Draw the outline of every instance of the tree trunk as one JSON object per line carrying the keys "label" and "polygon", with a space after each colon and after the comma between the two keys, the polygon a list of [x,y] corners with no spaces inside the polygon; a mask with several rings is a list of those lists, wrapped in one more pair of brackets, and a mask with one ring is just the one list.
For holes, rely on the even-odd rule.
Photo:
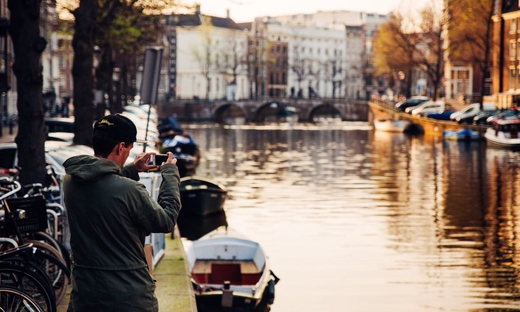
{"label": "tree trunk", "polygon": [[74,57],[72,70],[74,90],[74,114],[75,118],[74,129],[74,143],[91,146],[92,126],[94,119],[94,98],[93,89],[94,85],[93,66],[93,54],[95,42],[95,36],[97,21],[97,12],[98,2],[89,0],[81,0],[79,7],[74,11],[75,19],[75,30],[73,40]]}
{"label": "tree trunk", "polygon": [[13,66],[13,71],[16,76],[18,97],[17,106],[19,117],[18,133],[15,139],[18,149],[18,157],[19,165],[22,169],[20,173],[20,181],[22,185],[33,183],[44,183],[46,175],[44,143],[46,136],[45,132],[42,93],[43,80],[42,75],[42,69],[40,63],[41,55],[45,48],[47,43],[45,39],[41,37],[39,28],[40,0],[28,0],[24,1],[14,0],[9,0],[8,5],[11,14],[9,31],[13,44],[15,59]]}

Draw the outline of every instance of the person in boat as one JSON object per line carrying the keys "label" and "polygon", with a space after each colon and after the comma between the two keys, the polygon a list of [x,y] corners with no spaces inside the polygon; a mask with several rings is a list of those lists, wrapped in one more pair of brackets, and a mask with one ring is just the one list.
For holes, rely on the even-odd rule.
{"label": "person in boat", "polygon": [[149,164],[152,153],[143,153],[137,156],[132,164],[124,166],[136,139],[137,129],[131,120],[119,114],[105,116],[94,124],[92,143],[95,156],[86,155],[74,156],[65,161],[66,175],[63,182],[64,201],[66,206],[71,236],[71,283],[72,287],[68,311],[80,312],[85,311],[158,311],[158,303],[155,293],[155,281],[150,273],[144,249],[145,237],[151,233],[167,233],[173,231],[181,208],[179,188],[180,178],[173,153],[168,153],[168,158],[159,168],[163,179],[157,201],[151,198],[144,185],[137,182],[139,178],[138,173],[158,167]]}
{"label": "person in boat", "polygon": [[185,134],[179,134],[177,135],[176,135],[172,138],[166,138],[163,142],[163,147],[173,147],[177,145],[188,144],[195,144],[194,140],[189,135]]}

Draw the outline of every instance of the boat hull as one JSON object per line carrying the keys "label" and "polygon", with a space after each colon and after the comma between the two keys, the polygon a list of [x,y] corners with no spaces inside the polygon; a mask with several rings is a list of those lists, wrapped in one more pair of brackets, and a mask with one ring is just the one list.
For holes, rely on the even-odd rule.
{"label": "boat hull", "polygon": [[172,152],[175,159],[177,159],[177,165],[179,172],[181,178],[195,175],[198,166],[200,162],[200,150],[196,144],[180,144],[173,147],[168,147],[164,149],[164,153],[168,152]]}
{"label": "boat hull", "polygon": [[507,138],[504,134],[504,133],[499,131],[498,134],[495,129],[489,128],[486,132],[484,136],[488,145],[499,148],[504,148],[509,149],[520,150],[520,138]]}
{"label": "boat hull", "polygon": [[227,196],[227,190],[217,184],[207,180],[190,177],[185,177],[181,179],[180,191],[182,207],[181,213],[205,217],[223,211],[223,207]]}
{"label": "boat hull", "polygon": [[196,299],[197,311],[200,312],[206,311],[209,312],[220,311],[253,312],[259,304],[259,300],[257,299],[244,296],[232,296],[232,302],[231,307],[222,307],[222,292],[221,291],[212,293],[204,294],[196,294]]}
{"label": "boat hull", "polygon": [[446,131],[443,133],[443,137],[448,140],[461,141],[476,141],[481,140],[481,138],[480,134],[471,130],[470,130],[465,129],[457,131],[451,130]]}

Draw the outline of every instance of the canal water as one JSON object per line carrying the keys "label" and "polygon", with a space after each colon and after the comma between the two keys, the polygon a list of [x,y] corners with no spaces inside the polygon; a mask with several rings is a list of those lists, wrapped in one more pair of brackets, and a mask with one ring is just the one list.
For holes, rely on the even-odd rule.
{"label": "canal water", "polygon": [[182,126],[201,147],[202,159],[196,175],[218,181],[229,189],[229,197],[225,204],[225,215],[203,221],[192,226],[207,230],[224,222],[262,245],[270,259],[274,273],[281,279],[276,288],[276,297],[271,312],[362,311],[410,312],[425,311],[520,311],[520,153],[486,147],[485,142],[461,143],[444,141],[440,138],[428,136],[418,137],[374,131],[368,123],[341,123],[323,125],[297,124],[293,126],[281,124],[230,126],[191,124]]}

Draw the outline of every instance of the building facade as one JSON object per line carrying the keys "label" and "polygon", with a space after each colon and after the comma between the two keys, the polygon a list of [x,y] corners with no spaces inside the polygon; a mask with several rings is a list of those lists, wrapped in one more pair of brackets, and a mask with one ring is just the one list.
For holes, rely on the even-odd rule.
{"label": "building facade", "polygon": [[175,72],[174,83],[171,74],[168,80],[175,85],[175,94],[176,98],[206,99],[210,100],[221,99],[242,99],[249,98],[249,88],[247,67],[248,39],[248,34],[232,20],[228,16],[224,18],[200,14],[200,6],[194,14],[179,15],[175,29],[175,53],[170,54],[169,66],[172,66],[171,58],[175,58]]}
{"label": "building facade", "polygon": [[[317,36],[323,36],[325,42],[331,39],[335,46],[329,46],[325,49],[335,51],[342,50],[341,62],[331,60],[341,56],[337,55],[329,56],[327,61],[323,60],[318,61],[328,63],[332,71],[326,74],[321,69],[316,82],[325,79],[329,82],[329,86],[317,92],[322,96],[337,97],[345,97],[357,99],[367,99],[376,94],[382,94],[388,89],[389,77],[377,74],[373,64],[373,43],[378,34],[379,26],[388,20],[389,15],[348,11],[322,11],[310,14],[300,14],[277,16],[268,16],[257,18],[257,20],[262,20],[269,25],[277,25],[294,29],[293,34],[298,29],[306,30],[310,33],[314,32],[315,42],[319,42]],[[339,33],[343,34],[342,47],[338,45],[340,39],[335,36]],[[289,62],[294,58],[297,63],[297,58],[291,55],[292,51],[290,47]],[[310,67],[311,77],[316,75],[315,68]],[[312,86],[312,82],[308,82],[302,89]],[[290,64],[289,72],[295,66]],[[279,31],[275,26],[271,26],[275,31]],[[317,47],[313,48],[315,52]]]}
{"label": "building facade", "polygon": [[495,3],[493,19],[494,24],[493,33],[493,59],[492,82],[492,90],[499,107],[509,107],[520,104],[520,7],[518,1],[509,1],[497,0]]}
{"label": "building facade", "polygon": [[287,46],[287,82],[285,94],[298,97],[344,97],[345,91],[344,77],[346,65],[345,57],[346,39],[344,30],[317,27],[313,25],[307,26],[298,26],[283,24],[276,22],[267,22],[269,41],[272,49],[279,49],[283,51],[283,47]]}

